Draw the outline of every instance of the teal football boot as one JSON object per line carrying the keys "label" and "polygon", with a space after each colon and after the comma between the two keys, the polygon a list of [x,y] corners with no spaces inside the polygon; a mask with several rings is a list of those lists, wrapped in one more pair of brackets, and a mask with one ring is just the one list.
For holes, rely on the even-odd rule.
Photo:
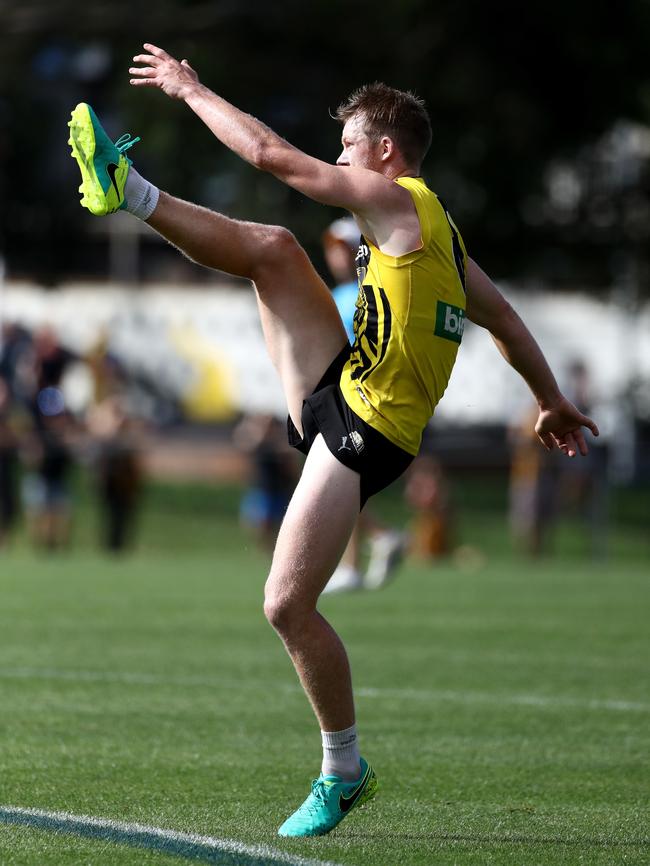
{"label": "teal football boot", "polygon": [[361,757],[361,775],[355,782],[345,782],[337,776],[321,776],[312,783],[312,791],[300,808],[285,821],[278,831],[278,835],[288,837],[318,836],[328,833],[342,821],[354,807],[361,806],[374,796],[378,787],[377,778],[372,768]]}
{"label": "teal football boot", "polygon": [[73,111],[68,125],[70,129],[70,137],[68,141],[72,148],[72,156],[77,162],[81,171],[82,181],[79,192],[83,193],[80,204],[96,216],[105,215],[126,207],[124,190],[131,162],[123,153],[139,140],[126,134],[113,143],[104,130],[92,108],[87,103],[79,103]]}

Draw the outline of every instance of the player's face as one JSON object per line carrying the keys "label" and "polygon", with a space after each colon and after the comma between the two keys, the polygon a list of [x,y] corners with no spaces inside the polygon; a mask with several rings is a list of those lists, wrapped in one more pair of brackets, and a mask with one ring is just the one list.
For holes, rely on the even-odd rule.
{"label": "player's face", "polygon": [[381,145],[377,143],[372,143],[364,131],[363,117],[356,116],[351,118],[345,123],[342,134],[342,151],[337,161],[337,165],[344,166],[359,167],[379,171],[381,167],[381,161],[380,157]]}

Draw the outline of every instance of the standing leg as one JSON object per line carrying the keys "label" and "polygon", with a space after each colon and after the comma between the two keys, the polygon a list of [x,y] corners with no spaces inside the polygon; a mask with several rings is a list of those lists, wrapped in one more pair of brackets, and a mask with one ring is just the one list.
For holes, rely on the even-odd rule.
{"label": "standing leg", "polygon": [[358,753],[350,668],[343,644],[330,625],[316,609],[318,597],[346,547],[360,504],[360,476],[336,460],[319,434],[309,453],[302,476],[288,509],[279,535],[270,575],[266,584],[265,613],[282,638],[321,726],[324,754],[322,772],[304,803],[283,823],[277,832],[282,836],[314,836],[329,832],[346,816],[354,805],[361,805],[375,795],[377,781],[373,770]]}
{"label": "standing leg", "polygon": [[337,461],[319,434],[313,445],[279,533],[270,574],[265,589],[265,614],[283,640],[323,731],[340,731],[353,725],[355,720],[350,670],[346,653],[342,643],[330,625],[316,609],[318,598],[346,547],[359,510],[360,498],[360,479],[358,474]]}

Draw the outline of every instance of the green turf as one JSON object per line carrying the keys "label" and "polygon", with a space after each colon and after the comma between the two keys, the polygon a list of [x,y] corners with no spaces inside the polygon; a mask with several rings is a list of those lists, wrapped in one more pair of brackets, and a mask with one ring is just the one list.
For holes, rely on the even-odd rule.
{"label": "green turf", "polygon": [[[111,562],[89,550],[63,557],[34,557],[21,549],[0,563],[0,804],[66,811],[239,840],[347,866],[418,866],[431,864],[601,864],[650,862],[648,787],[650,772],[649,580],[644,560],[627,557],[592,567],[573,555],[534,565],[493,553],[469,571],[451,563],[435,567],[406,564],[395,583],[381,592],[328,598],[322,605],[350,647],[363,751],[376,767],[381,787],[377,800],[355,813],[326,839],[278,840],[275,829],[305,795],[319,762],[319,734],[279,642],[263,619],[260,600],[266,564],[215,500],[213,523],[201,512],[187,518],[182,494],[174,494],[144,533],[138,554]],[[112,842],[0,824],[0,864],[171,864],[189,860]],[[187,524],[175,554],[166,535],[178,529]]]}

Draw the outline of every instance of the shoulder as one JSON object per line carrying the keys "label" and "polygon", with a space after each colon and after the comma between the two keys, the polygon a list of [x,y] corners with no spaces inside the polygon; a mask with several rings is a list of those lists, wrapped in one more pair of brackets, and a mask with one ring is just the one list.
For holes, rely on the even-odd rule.
{"label": "shoulder", "polygon": [[432,238],[438,231],[441,220],[446,223],[444,207],[436,195],[428,186],[425,180],[419,177],[403,177],[396,180],[397,184],[409,194],[417,215],[420,227],[422,251],[430,245]]}
{"label": "shoulder", "polygon": [[445,208],[444,204],[433,190],[431,190],[426,181],[421,177],[409,177],[397,177],[395,183],[408,192],[412,199],[417,203],[421,203],[432,210],[441,214],[445,213]]}
{"label": "shoulder", "polygon": [[425,180],[419,176],[404,176],[396,178],[395,183],[396,183],[412,192],[416,192],[420,194],[424,193],[428,193],[432,195],[435,195],[429,188]]}
{"label": "shoulder", "polygon": [[[418,178],[402,177],[392,180],[380,175],[385,193],[383,199],[375,199],[366,212],[357,212],[358,221],[363,234],[372,245],[389,256],[398,257],[422,247],[423,221],[426,209],[416,191]],[[420,184],[426,189],[426,185],[420,180]]]}

